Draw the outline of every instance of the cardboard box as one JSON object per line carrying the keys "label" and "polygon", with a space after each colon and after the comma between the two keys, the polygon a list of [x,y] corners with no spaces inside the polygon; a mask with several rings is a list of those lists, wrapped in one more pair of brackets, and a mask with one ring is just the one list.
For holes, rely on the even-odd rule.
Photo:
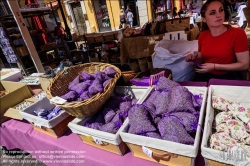
{"label": "cardboard box", "polygon": [[51,78],[39,77],[40,84],[42,88],[43,91],[46,91],[48,86],[53,79],[54,78]]}
{"label": "cardboard box", "polygon": [[[232,156],[228,156],[229,152],[233,153],[237,152],[235,151],[224,152],[217,150],[213,149],[209,147],[209,140],[211,135],[213,134],[212,129],[213,123],[215,116],[214,109],[212,106],[212,95],[215,95],[219,97],[223,98],[227,100],[236,102],[240,102],[248,108],[250,108],[250,98],[249,100],[250,92],[250,87],[238,86],[233,86],[215,85],[211,85],[209,89],[208,96],[206,112],[205,125],[202,140],[201,147],[201,151],[202,155],[205,159],[205,162],[213,166],[234,165],[250,165],[250,158],[246,156],[246,160],[242,160],[241,158],[237,159],[237,157]],[[243,152],[242,150],[241,153]]]}
{"label": "cardboard box", "polygon": [[[195,138],[194,145],[188,145],[159,139],[132,134],[127,132],[129,125],[129,120],[128,118],[124,125],[123,123],[124,127],[120,133],[122,140],[127,144],[134,156],[140,158],[155,162],[166,165],[182,166],[183,165],[190,165],[194,166],[196,157],[198,153],[199,143],[200,145],[200,140],[201,128],[197,127]],[[185,87],[192,93],[197,95],[197,94],[201,95],[203,99],[202,102],[198,124],[200,127],[203,123],[203,119],[205,111],[206,100],[207,94],[207,87],[197,87]],[[144,147],[152,151],[152,156],[150,157],[145,154],[142,149]]]}
{"label": "cardboard box", "polygon": [[30,122],[34,129],[38,131],[53,137],[56,138],[57,138],[63,135],[69,129],[67,124],[75,118],[69,115],[64,111],[59,115],[50,120],[47,120],[39,117],[35,115],[34,110],[41,109],[51,110],[52,109],[56,106],[49,103],[51,102],[46,98],[43,98],[24,110],[20,112],[21,116],[25,119]]}
{"label": "cardboard box", "polygon": [[1,70],[0,79],[2,81],[10,81],[17,82],[21,80],[22,78],[23,80],[23,75],[22,75],[20,70],[18,69],[3,69]]}
{"label": "cardboard box", "polygon": [[[91,117],[87,117],[89,118],[76,118],[71,122],[68,125],[72,132],[78,134],[82,141],[87,144],[107,151],[120,155],[124,155],[127,149],[127,148],[126,144],[122,141],[119,134],[120,132],[123,128],[123,126],[120,127],[116,134],[105,132],[86,127],[84,125]],[[148,94],[151,89],[152,88],[146,87],[137,87],[122,86],[118,87],[115,87],[115,91],[119,94],[127,95],[130,94],[134,98],[139,99],[138,102],[140,102],[143,97]],[[125,120],[124,124],[127,121]]]}
{"label": "cardboard box", "polygon": [[[20,111],[12,110],[7,110],[10,108],[20,103],[26,99],[34,95],[34,94],[32,91],[26,84],[22,83],[6,81],[1,81],[0,86],[0,90],[6,90],[10,92],[10,93],[0,98],[0,123],[2,123],[9,119],[10,118],[19,119],[22,119],[22,117],[19,112]],[[8,118],[6,117],[10,117]]]}

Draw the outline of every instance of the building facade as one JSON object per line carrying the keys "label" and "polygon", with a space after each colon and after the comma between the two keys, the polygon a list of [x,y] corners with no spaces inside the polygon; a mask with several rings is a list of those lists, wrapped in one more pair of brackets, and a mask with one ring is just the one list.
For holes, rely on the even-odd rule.
{"label": "building facade", "polygon": [[155,19],[160,12],[167,9],[170,10],[174,7],[177,7],[178,10],[184,5],[188,3],[188,0],[62,0],[65,7],[65,13],[67,16],[69,22],[70,28],[76,30],[78,34],[97,32],[114,31],[119,29],[120,21],[119,14],[121,9],[127,10],[126,9],[128,5],[134,15],[133,22],[134,26],[142,27],[145,23],[154,19]]}

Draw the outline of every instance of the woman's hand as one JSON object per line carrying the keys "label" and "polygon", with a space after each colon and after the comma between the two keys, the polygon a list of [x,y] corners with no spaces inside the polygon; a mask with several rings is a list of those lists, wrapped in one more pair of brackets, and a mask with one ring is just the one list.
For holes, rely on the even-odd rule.
{"label": "woman's hand", "polygon": [[188,62],[192,60],[195,60],[196,58],[197,57],[192,54],[188,54],[185,59],[186,62]]}
{"label": "woman's hand", "polygon": [[215,64],[213,63],[204,63],[206,64],[201,64],[200,69],[196,68],[195,69],[196,72],[200,73],[204,73],[211,72],[209,71],[215,70]]}

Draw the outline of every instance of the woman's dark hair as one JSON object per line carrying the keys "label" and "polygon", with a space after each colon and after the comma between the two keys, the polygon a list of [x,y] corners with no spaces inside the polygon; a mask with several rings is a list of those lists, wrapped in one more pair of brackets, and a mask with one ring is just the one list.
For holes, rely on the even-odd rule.
{"label": "woman's dark hair", "polygon": [[[221,0],[207,0],[203,5],[200,10],[201,17],[205,18],[205,12],[207,11],[207,7],[213,2],[220,2],[223,6],[223,2],[222,4]],[[209,29],[208,25],[204,22],[202,22],[201,29],[201,31],[204,31]]]}

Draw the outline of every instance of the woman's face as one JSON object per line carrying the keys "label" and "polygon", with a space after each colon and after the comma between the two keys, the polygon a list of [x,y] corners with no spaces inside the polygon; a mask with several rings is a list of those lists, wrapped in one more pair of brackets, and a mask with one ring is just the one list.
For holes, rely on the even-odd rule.
{"label": "woman's face", "polygon": [[205,13],[205,18],[202,18],[202,21],[206,23],[210,27],[214,27],[222,25],[224,21],[225,15],[223,6],[220,2],[214,1],[216,2],[213,2],[209,4]]}

